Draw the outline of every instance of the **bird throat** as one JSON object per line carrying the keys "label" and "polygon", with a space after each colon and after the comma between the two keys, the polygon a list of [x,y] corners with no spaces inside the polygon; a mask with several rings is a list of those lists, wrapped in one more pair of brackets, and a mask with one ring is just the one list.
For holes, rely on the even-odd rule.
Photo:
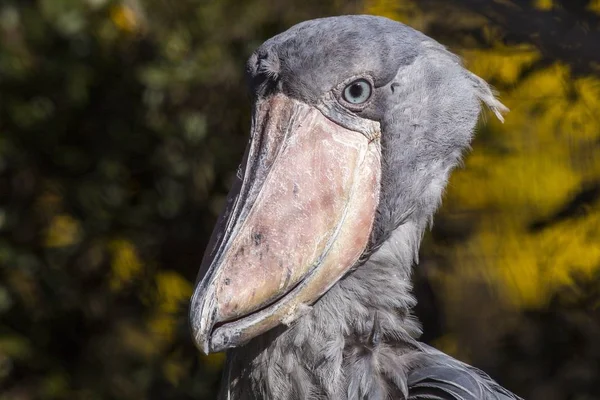
{"label": "bird throat", "polygon": [[331,288],[306,314],[289,326],[280,326],[254,339],[245,346],[228,350],[220,398],[235,400],[268,399],[306,399],[311,398],[352,399],[367,391],[380,390],[382,397],[404,398],[407,390],[399,383],[407,380],[397,379],[403,362],[410,363],[411,356],[417,349],[416,339],[421,333],[419,323],[410,313],[416,302],[411,293],[410,273],[427,222],[407,220],[395,229],[383,244],[361,265]]}

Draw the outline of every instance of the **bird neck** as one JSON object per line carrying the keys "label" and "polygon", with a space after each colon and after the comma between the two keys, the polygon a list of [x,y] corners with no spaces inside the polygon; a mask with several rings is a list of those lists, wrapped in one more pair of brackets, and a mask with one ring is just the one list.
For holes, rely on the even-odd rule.
{"label": "bird neck", "polygon": [[[411,293],[410,275],[412,266],[415,261],[426,221],[413,221],[409,219],[393,231],[389,236],[365,262],[336,284],[304,315],[289,326],[281,326],[258,337],[243,347],[229,350],[223,383],[222,398],[227,399],[302,399],[323,396],[327,398],[345,398],[349,383],[362,379],[359,375],[364,373],[362,363],[375,363],[374,358],[364,356],[385,349],[387,355],[391,347],[396,355],[407,354],[416,348],[416,339],[421,333],[418,321],[412,316],[411,311],[416,302]],[[395,362],[393,375],[398,376],[398,366]],[[372,374],[368,379],[378,379],[378,374]]]}

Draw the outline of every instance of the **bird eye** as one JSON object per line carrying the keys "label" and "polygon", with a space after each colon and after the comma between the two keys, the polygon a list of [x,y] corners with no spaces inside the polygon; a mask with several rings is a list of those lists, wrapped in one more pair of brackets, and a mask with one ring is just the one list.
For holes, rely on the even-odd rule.
{"label": "bird eye", "polygon": [[343,97],[346,102],[353,104],[361,104],[365,102],[370,98],[372,90],[371,85],[367,80],[363,79],[359,79],[352,82],[344,88],[343,93]]}

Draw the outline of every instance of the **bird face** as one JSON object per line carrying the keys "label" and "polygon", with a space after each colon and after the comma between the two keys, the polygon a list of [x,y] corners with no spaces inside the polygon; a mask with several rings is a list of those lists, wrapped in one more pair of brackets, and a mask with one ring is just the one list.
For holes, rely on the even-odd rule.
{"label": "bird face", "polygon": [[[475,88],[449,97],[457,88],[451,84],[468,82],[471,78],[453,57],[429,38],[401,24],[384,18],[365,16],[346,16],[309,21],[298,25],[264,43],[250,58],[247,65],[247,75],[254,102],[250,140],[236,180],[205,254],[191,304],[190,319],[195,341],[203,352],[208,353],[238,346],[282,323],[290,324],[301,315],[360,260],[365,251],[398,222],[398,216],[423,202],[423,196],[439,197],[442,186],[436,180],[443,180],[463,149],[468,145],[479,107]],[[425,53],[436,45],[439,50],[426,57]],[[440,132],[440,124],[449,130]]]}

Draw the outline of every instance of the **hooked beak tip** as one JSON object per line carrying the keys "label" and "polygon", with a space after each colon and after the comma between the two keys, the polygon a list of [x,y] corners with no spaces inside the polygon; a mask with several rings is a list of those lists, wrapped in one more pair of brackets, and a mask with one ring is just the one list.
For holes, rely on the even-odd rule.
{"label": "hooked beak tip", "polygon": [[195,346],[205,355],[209,355],[210,351],[210,345],[211,337],[210,330],[206,331],[197,326],[192,325],[191,329],[192,331],[192,335]]}
{"label": "hooked beak tip", "polygon": [[210,352],[210,348],[211,336],[214,324],[216,308],[214,306],[214,298],[211,296],[198,296],[198,289],[193,297],[190,310],[190,326],[195,346],[207,356]]}
{"label": "hooked beak tip", "polygon": [[201,335],[195,335],[195,343],[199,350],[205,355],[209,355],[210,351],[209,350],[209,338],[206,336],[202,337]]}

